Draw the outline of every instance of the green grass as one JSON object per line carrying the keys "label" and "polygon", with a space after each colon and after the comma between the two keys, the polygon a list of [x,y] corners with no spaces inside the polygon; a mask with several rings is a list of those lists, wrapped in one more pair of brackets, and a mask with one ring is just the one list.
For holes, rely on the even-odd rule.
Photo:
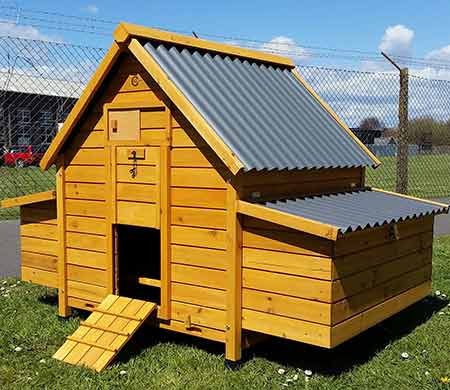
{"label": "green grass", "polygon": [[[78,326],[82,313],[76,311],[70,319],[57,318],[56,291],[24,283],[16,284],[16,280],[8,279],[0,283],[4,290],[0,292],[0,389],[159,389],[281,389],[288,378],[298,375],[298,381],[290,382],[287,388],[300,389],[450,389],[450,385],[441,384],[440,377],[450,376],[450,312],[449,301],[433,295],[332,351],[325,350],[281,339],[273,339],[253,349],[239,370],[234,371],[224,368],[223,345],[149,328],[136,335],[131,344],[124,349],[112,366],[99,374],[86,369],[63,364],[52,359],[52,355],[64,341]],[[450,296],[450,237],[435,240],[433,288]],[[306,383],[303,372],[306,368],[313,371],[313,377]],[[409,359],[401,359],[401,352],[409,353]],[[18,346],[24,348],[20,353],[13,350]],[[281,367],[287,372],[281,375],[277,372]],[[120,370],[126,370],[126,375],[120,375]],[[4,297],[6,289],[10,297]]]}
{"label": "green grass", "polygon": [[[4,167],[0,167],[0,200],[19,196],[36,192],[45,191],[55,187],[55,169],[52,168],[45,172],[41,171],[39,167],[32,166],[24,168],[8,167],[2,166]],[[0,220],[9,219],[17,219],[20,213],[17,207],[12,209],[0,209]]]}
{"label": "green grass", "polygon": [[[443,154],[441,155],[432,155],[410,156],[408,162],[408,193],[411,195],[427,198],[450,197],[450,154]],[[372,186],[381,188],[387,190],[395,191],[396,175],[396,157],[382,157],[380,159],[382,164],[376,169],[367,169],[366,184]]]}

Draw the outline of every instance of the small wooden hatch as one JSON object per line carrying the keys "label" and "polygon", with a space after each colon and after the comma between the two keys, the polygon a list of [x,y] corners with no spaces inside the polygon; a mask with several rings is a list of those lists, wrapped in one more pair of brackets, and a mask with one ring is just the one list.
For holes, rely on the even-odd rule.
{"label": "small wooden hatch", "polygon": [[53,356],[55,359],[63,361],[70,364],[86,366],[100,372],[108,365],[137,330],[157,307],[154,303],[109,294],[85,321],[80,323],[80,327],[74,332]]}

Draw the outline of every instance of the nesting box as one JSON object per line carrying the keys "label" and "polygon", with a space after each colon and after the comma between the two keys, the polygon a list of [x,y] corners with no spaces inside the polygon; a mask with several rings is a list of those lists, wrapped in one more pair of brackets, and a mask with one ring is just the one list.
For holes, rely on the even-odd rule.
{"label": "nesting box", "polygon": [[434,215],[449,211],[446,205],[370,188],[364,184],[365,167],[376,167],[380,162],[301,78],[291,59],[123,23],[116,30],[112,46],[40,163],[44,170],[56,163],[56,190],[4,201],[3,207],[21,206],[22,279],[58,289],[60,316],[68,316],[72,307],[94,312],[67,341],[55,357],[71,363],[88,365],[99,370],[108,364],[141,323],[154,313],[155,326],[224,343],[226,360],[238,361],[255,334],[274,335],[331,349],[426,296],[430,291]]}

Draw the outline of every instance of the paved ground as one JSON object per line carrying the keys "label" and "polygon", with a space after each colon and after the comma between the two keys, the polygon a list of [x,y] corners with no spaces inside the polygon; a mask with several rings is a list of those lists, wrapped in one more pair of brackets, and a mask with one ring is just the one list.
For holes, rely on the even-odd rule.
{"label": "paved ground", "polygon": [[[20,274],[19,236],[19,222],[15,220],[13,221],[0,221],[0,277],[11,276],[16,276]],[[436,217],[435,224],[435,235],[437,236],[450,234],[450,214],[446,215],[441,215]],[[449,199],[441,200],[449,203]]]}

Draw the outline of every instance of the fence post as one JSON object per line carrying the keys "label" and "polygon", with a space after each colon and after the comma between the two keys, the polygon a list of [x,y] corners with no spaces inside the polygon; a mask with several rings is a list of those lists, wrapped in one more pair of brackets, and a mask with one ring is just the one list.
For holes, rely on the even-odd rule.
{"label": "fence post", "polygon": [[396,191],[400,193],[407,194],[408,190],[408,111],[408,68],[402,68],[400,71],[400,81],[399,104],[398,115],[399,113],[398,142],[396,168]]}

